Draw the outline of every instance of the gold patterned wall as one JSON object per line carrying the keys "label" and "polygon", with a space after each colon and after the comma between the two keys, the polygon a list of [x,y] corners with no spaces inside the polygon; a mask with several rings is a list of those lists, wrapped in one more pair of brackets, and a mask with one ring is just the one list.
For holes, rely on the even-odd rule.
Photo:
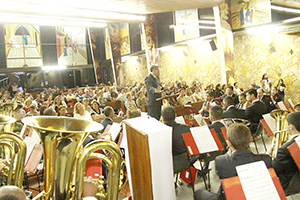
{"label": "gold patterned wall", "polygon": [[193,46],[184,46],[174,47],[170,50],[166,51],[160,51],[161,80],[163,83],[172,82],[177,80],[181,81],[185,81],[189,84],[194,80],[202,82],[205,85],[212,83],[216,84],[221,82],[221,75],[219,65],[219,60],[218,51],[212,51],[208,41],[204,41],[197,45]]}
{"label": "gold patterned wall", "polygon": [[130,56],[126,58],[127,59],[122,61],[122,65],[120,73],[120,77],[121,83],[125,83],[134,84],[135,82],[144,83],[144,80],[145,78],[148,74],[147,64],[146,57],[145,55],[142,55],[138,56]]}
{"label": "gold patterned wall", "polygon": [[[159,50],[159,63],[161,67],[160,72],[161,81],[165,83],[172,82],[177,81],[175,80],[185,81],[189,84],[194,80],[202,82],[205,85],[212,83],[216,84],[221,82],[221,77],[219,66],[219,60],[218,51],[212,51],[208,41],[201,41],[199,40],[197,45],[189,46],[179,46],[170,48],[167,50]],[[123,79],[121,83],[126,82],[124,83],[144,82],[144,79],[148,74],[145,56],[140,56],[138,57],[130,57],[123,63],[122,68],[122,75]]]}
{"label": "gold patterned wall", "polygon": [[298,91],[300,87],[300,67],[299,63],[300,55],[300,33],[294,34],[289,34],[277,33],[274,31],[253,35],[248,35],[234,36],[234,49],[235,55],[234,64],[236,80],[242,88],[246,89],[251,81],[255,81],[258,86],[260,79],[264,73],[267,73],[270,79],[275,86],[280,78],[282,78],[287,86],[285,100],[291,98],[296,103],[300,101],[300,96]]}

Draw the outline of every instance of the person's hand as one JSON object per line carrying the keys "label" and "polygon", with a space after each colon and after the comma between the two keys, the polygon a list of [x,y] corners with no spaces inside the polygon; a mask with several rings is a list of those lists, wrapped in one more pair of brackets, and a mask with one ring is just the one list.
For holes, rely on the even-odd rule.
{"label": "person's hand", "polygon": [[84,180],[83,189],[83,197],[95,197],[97,193],[98,189],[98,187],[97,182],[93,180],[91,176],[88,177],[88,178]]}
{"label": "person's hand", "polygon": [[161,87],[162,86],[158,86],[155,91],[155,93],[161,93],[162,92]]}

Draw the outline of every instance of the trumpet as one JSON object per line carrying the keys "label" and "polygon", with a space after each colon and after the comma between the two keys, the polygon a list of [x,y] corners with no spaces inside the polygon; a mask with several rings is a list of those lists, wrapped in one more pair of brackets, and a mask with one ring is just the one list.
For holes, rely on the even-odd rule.
{"label": "trumpet", "polygon": [[276,123],[276,127],[277,131],[275,133],[275,137],[273,138],[272,145],[272,159],[274,159],[277,155],[278,150],[287,140],[288,142],[288,135],[286,127],[286,117],[289,113],[289,111],[283,110],[274,110],[269,114],[275,119]]}
{"label": "trumpet", "polygon": [[[107,184],[107,194],[106,199],[111,200],[116,200],[118,195],[121,159],[121,152],[118,146],[112,142],[100,140],[92,142],[82,149],[81,148],[84,141],[91,133],[98,132],[103,129],[103,126],[97,122],[80,119],[66,117],[46,116],[38,116],[36,117],[27,117],[22,119],[22,122],[27,126],[36,130],[40,138],[43,147],[45,176],[44,181],[44,190],[33,199],[37,199],[43,197],[48,200],[61,199],[81,199],[83,180],[85,169],[86,160],[91,157],[102,159],[108,165],[109,169]],[[92,153],[100,149],[110,151],[111,159],[102,154]],[[73,188],[73,179],[75,179],[75,185]]]}

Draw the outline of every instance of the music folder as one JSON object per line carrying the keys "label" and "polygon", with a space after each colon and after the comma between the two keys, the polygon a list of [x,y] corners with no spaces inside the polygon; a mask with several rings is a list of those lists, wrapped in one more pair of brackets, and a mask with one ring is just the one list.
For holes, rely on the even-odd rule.
{"label": "music folder", "polygon": [[274,118],[272,117],[271,117],[270,113],[263,115],[263,119],[260,120],[260,122],[263,126],[269,136],[273,136],[276,131],[276,122]]}
{"label": "music folder", "polygon": [[[246,197],[242,187],[241,182],[238,176],[233,177],[224,179],[221,180],[221,181],[225,194],[227,200],[246,200]],[[276,174],[274,169],[273,168],[269,168],[268,171],[274,184],[279,196],[281,200],[285,200],[287,199],[285,195],[284,191]]]}
{"label": "music folder", "polygon": [[300,171],[300,138],[299,136],[295,138],[295,142],[291,144],[288,148],[288,152],[289,151],[297,166]]}
{"label": "music folder", "polygon": [[189,133],[182,134],[184,140],[190,155],[194,155],[206,153],[216,151],[222,150],[223,148],[215,130],[213,129],[209,129],[208,126],[202,126],[200,127],[196,127],[190,128],[191,132]]}

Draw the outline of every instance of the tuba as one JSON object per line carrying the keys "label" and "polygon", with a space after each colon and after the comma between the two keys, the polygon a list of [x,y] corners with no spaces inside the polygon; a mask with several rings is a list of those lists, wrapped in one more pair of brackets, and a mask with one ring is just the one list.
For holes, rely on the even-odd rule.
{"label": "tuba", "polygon": [[9,132],[13,131],[13,128],[16,121],[16,119],[12,117],[5,115],[0,114],[0,134],[4,132]]}
{"label": "tuba", "polygon": [[[97,141],[93,142],[82,149],[83,142],[90,134],[100,131],[104,127],[97,122],[67,117],[43,116],[39,116],[37,117],[27,117],[22,119],[22,122],[27,126],[34,129],[39,135],[43,147],[45,179],[44,180],[44,190],[33,199],[37,199],[43,197],[46,199],[81,199],[83,180],[85,168],[85,162],[88,157],[99,157],[109,164],[109,173],[107,188],[108,199],[117,199],[118,193],[117,189],[119,184],[116,179],[119,179],[119,166],[121,154],[119,147],[111,142],[103,141]],[[111,159],[109,159],[103,155],[96,155],[93,150],[104,149],[111,152]],[[76,183],[73,189],[73,178],[75,178]]]}
{"label": "tuba", "polygon": [[7,169],[4,168],[0,173],[1,177],[1,185],[14,185],[22,189],[24,173],[24,168],[26,153],[26,145],[22,138],[18,135],[14,133],[8,132],[3,132],[1,133],[0,134],[0,146],[1,156],[0,156],[6,163],[7,161]]}
{"label": "tuba", "polygon": [[0,114],[6,115],[8,116],[12,116],[13,108],[13,104],[12,102],[9,102],[5,103],[1,103],[0,106]]}
{"label": "tuba", "polygon": [[286,128],[286,117],[289,113],[289,111],[283,110],[274,110],[269,114],[275,119],[276,123],[276,131],[274,139],[273,137],[272,147],[273,151],[272,152],[272,159],[274,159],[277,155],[278,149],[289,139],[288,134]]}
{"label": "tuba", "polygon": [[3,163],[6,163],[6,167],[1,170],[0,173],[1,178],[0,179],[0,185],[14,185],[20,188],[22,188],[23,179],[24,175],[24,168],[26,152],[26,145],[22,138],[18,135],[14,133],[11,133],[12,130],[16,121],[16,119],[9,116],[3,115],[0,114],[0,157]]}
{"label": "tuba", "polygon": [[295,111],[300,111],[300,103],[299,103],[295,105],[294,108]]}

